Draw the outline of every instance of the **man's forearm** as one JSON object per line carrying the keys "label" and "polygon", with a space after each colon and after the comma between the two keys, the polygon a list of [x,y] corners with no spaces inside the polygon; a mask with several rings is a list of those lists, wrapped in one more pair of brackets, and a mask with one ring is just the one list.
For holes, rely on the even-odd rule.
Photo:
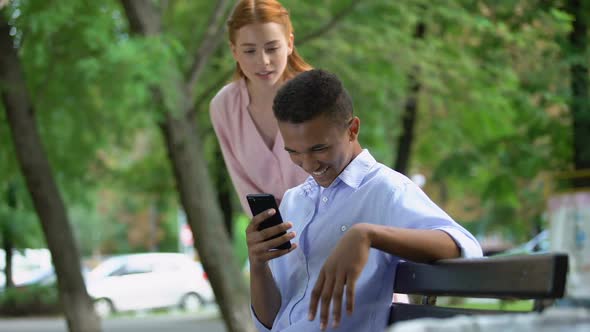
{"label": "man's forearm", "polygon": [[451,236],[443,231],[437,230],[409,229],[400,228],[369,224],[357,224],[362,232],[366,233],[373,248],[381,250],[400,257],[417,262],[429,262],[441,259],[459,257],[461,253],[459,248]]}
{"label": "man's forearm", "polygon": [[280,308],[281,302],[281,296],[267,263],[262,266],[250,266],[250,278],[251,300],[252,307],[256,316],[261,323],[270,329]]}

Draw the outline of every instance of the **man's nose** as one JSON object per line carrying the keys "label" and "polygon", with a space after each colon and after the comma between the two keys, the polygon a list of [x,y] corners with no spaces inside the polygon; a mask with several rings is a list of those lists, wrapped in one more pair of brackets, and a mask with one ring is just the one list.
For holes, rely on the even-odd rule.
{"label": "man's nose", "polygon": [[302,168],[306,171],[310,173],[316,170],[317,166],[317,161],[309,154],[308,153],[304,153],[301,158]]}

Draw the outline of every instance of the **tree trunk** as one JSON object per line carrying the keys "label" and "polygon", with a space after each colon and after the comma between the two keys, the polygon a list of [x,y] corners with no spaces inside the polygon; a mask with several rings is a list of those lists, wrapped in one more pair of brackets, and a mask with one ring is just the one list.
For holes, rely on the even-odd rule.
{"label": "tree trunk", "polygon": [[231,202],[232,186],[227,169],[218,146],[217,147],[217,153],[215,153],[215,169],[214,173],[215,181],[215,186],[217,189],[217,199],[223,214],[224,224],[230,238],[233,239],[233,210]]}
{"label": "tree trunk", "polygon": [[[12,221],[7,219],[2,221],[4,226],[1,230],[2,230],[2,239],[3,247],[5,254],[5,288],[8,289],[14,287],[12,267],[14,247],[14,243],[13,238],[14,234],[12,225]],[[17,207],[17,203],[16,196],[15,187],[14,183],[9,183],[7,191],[7,195],[6,199],[8,207],[12,210],[15,211]]]}
{"label": "tree trunk", "polygon": [[82,276],[79,254],[67,216],[65,207],[58,189],[53,177],[51,168],[42,144],[35,122],[33,106],[28,95],[25,80],[13,42],[9,35],[10,27],[0,14],[0,90],[8,120],[19,166],[24,177],[37,214],[40,220],[46,241],[52,255],[52,260],[56,271],[59,295],[67,321],[70,332],[97,332],[101,330],[100,321],[93,308],[92,302],[87,293]]}
{"label": "tree trunk", "polygon": [[224,227],[223,216],[217,202],[217,197],[208,174],[205,162],[202,158],[201,143],[193,125],[185,119],[175,119],[169,111],[162,127],[166,141],[170,160],[172,164],[181,201],[187,215],[188,222],[193,233],[195,247],[209,276],[219,306],[229,331],[252,331],[253,327],[250,318],[248,291],[244,282],[240,277],[240,272],[232,250],[231,241]]}
{"label": "tree trunk", "polygon": [[[399,172],[406,175],[409,170],[409,163],[411,155],[411,150],[414,138],[415,125],[417,113],[418,101],[418,97],[421,87],[419,80],[419,66],[415,66],[412,70],[408,77],[409,87],[408,96],[405,103],[404,112],[402,119],[402,132],[399,138],[397,146],[397,155],[394,169]],[[414,39],[419,40],[424,38],[425,29],[425,25],[423,22],[419,22],[415,28]]]}
{"label": "tree trunk", "polygon": [[[574,140],[574,164],[576,170],[590,170],[590,147],[587,142],[590,142],[590,91],[588,63],[587,59],[588,49],[588,25],[590,14],[590,6],[587,1],[579,0],[568,0],[568,11],[573,17],[573,25],[569,35],[570,47],[571,51],[570,56],[572,60],[570,65],[571,83],[571,93],[570,108],[573,120]],[[590,179],[579,178],[574,180],[574,187],[590,187]]]}
{"label": "tree trunk", "polygon": [[[245,282],[240,276],[240,271],[232,251],[231,241],[224,227],[223,216],[217,201],[217,195],[204,160],[202,148],[196,123],[189,120],[192,109],[193,97],[191,91],[195,91],[189,82],[198,82],[197,76],[190,74],[186,76],[186,81],[177,79],[186,75],[170,75],[175,78],[159,84],[176,87],[178,95],[172,106],[168,106],[162,100],[171,101],[171,98],[165,98],[164,93],[170,89],[163,89],[158,86],[152,88],[154,102],[165,111],[165,119],[160,125],[167,147],[168,156],[172,166],[181,203],[186,213],[188,222],[194,237],[194,243],[210,281],[227,328],[229,332],[255,331],[250,316],[250,303]],[[161,34],[161,15],[149,1],[121,0],[132,32],[144,36]],[[200,56],[195,56],[195,61],[200,63],[190,67],[196,69],[201,68],[211,50],[207,50]],[[218,11],[226,7],[220,1],[213,16],[218,17]],[[179,70],[174,64],[170,64],[170,70]],[[207,29],[213,37],[219,34]]]}
{"label": "tree trunk", "polygon": [[12,276],[13,276],[12,267],[14,246],[13,244],[12,237],[13,235],[10,229],[9,220],[4,220],[5,225],[2,229],[2,242],[3,246],[2,247],[5,253],[5,268],[4,272],[5,276],[5,283],[4,287],[7,289],[14,288],[14,284]]}

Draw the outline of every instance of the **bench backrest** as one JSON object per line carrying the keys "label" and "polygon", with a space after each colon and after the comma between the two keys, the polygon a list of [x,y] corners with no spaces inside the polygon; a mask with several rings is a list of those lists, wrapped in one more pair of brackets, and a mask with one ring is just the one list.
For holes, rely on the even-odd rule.
{"label": "bench backrest", "polygon": [[563,298],[568,267],[568,258],[566,254],[553,253],[548,254],[497,257],[474,259],[458,259],[442,260],[432,264],[424,264],[409,262],[402,262],[398,267],[393,290],[397,293],[418,294],[425,296],[422,304],[392,304],[389,323],[424,317],[446,318],[461,314],[497,314],[505,311],[481,310],[439,307],[434,304],[436,296],[474,297],[508,299],[535,299],[535,310],[543,310],[542,300]]}

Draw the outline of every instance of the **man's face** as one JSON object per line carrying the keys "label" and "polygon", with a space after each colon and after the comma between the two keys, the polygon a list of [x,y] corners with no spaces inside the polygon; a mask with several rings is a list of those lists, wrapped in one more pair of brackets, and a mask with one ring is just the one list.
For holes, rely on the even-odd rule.
{"label": "man's face", "polygon": [[357,117],[353,117],[346,127],[327,116],[323,115],[306,122],[297,124],[279,121],[279,128],[285,144],[285,149],[290,155],[292,161],[303,169],[315,179],[318,184],[324,187],[328,187],[344,169],[361,151],[360,146],[357,141],[360,121]]}

